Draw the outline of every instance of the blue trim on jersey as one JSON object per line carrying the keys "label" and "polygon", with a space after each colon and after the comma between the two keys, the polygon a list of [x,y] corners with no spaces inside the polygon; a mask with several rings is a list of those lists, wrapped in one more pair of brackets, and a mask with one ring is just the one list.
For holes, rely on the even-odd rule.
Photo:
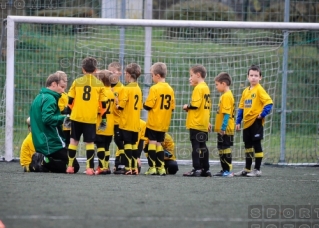
{"label": "blue trim on jersey", "polygon": [[261,112],[260,116],[263,118],[266,117],[271,111],[271,110],[273,106],[273,104],[269,104],[267,105],[263,108],[262,114]]}
{"label": "blue trim on jersey", "polygon": [[224,114],[223,121],[221,129],[222,131],[226,131],[226,130],[228,123],[230,115],[231,114]]}
{"label": "blue trim on jersey", "polygon": [[238,109],[238,112],[236,121],[236,125],[239,124],[241,124],[241,122],[243,118],[243,109]]}

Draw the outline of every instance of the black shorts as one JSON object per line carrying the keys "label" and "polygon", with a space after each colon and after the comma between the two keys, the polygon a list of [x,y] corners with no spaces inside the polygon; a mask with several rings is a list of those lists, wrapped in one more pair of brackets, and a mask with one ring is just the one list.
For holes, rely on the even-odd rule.
{"label": "black shorts", "polygon": [[113,136],[106,135],[102,135],[96,134],[95,143],[96,144],[101,143],[99,144],[104,143],[109,143],[109,145],[112,141]]}
{"label": "black shorts", "polygon": [[138,140],[138,132],[129,131],[121,129],[120,128],[121,140],[124,141],[124,144],[130,144],[135,145]]}
{"label": "black shorts", "polygon": [[156,131],[148,128],[146,128],[145,135],[150,141],[164,142],[165,136],[165,132]]}
{"label": "black shorts", "polygon": [[208,139],[208,132],[204,132],[199,130],[193,129],[191,129],[189,130],[190,134],[190,141],[197,140],[195,141],[202,142],[206,142]]}
{"label": "black shorts", "polygon": [[217,134],[217,148],[223,150],[223,149],[227,149],[231,147],[232,145],[233,147],[233,142],[234,138],[233,135],[225,135]]}
{"label": "black shorts", "polygon": [[243,130],[243,141],[246,143],[252,142],[256,141],[261,140],[263,139],[263,135],[264,129],[262,123],[262,119],[256,119],[254,123],[249,127]]}
{"label": "black shorts", "polygon": [[71,138],[72,138],[77,141],[80,141],[81,136],[83,133],[83,142],[89,142],[87,143],[93,142],[95,141],[96,133],[96,124],[92,124],[79,122],[75,121],[71,121]]}

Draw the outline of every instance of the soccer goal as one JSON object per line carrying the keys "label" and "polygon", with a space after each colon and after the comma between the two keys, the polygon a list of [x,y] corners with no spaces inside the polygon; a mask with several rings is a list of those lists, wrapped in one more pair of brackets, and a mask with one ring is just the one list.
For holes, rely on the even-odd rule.
{"label": "soccer goal", "polygon": [[[117,61],[124,65],[133,62],[140,64],[144,70],[139,82],[143,92],[143,97],[147,96],[148,90],[152,84],[149,70],[152,63],[159,61],[167,63],[168,69],[168,75],[167,80],[175,90],[176,106],[169,131],[174,138],[176,155],[179,160],[191,160],[191,146],[189,140],[188,132],[185,128],[186,113],[182,111],[183,104],[189,103],[193,88],[188,84],[189,68],[195,64],[201,64],[205,66],[208,72],[206,81],[210,87],[213,104],[210,123],[214,124],[214,118],[220,94],[215,90],[214,79],[220,72],[228,72],[232,77],[233,82],[231,86],[237,106],[243,89],[247,86],[247,70],[251,64],[259,65],[262,70],[263,78],[261,83],[273,99],[281,94],[278,81],[282,74],[282,52],[284,36],[283,31],[318,30],[319,24],[311,23],[222,22],[212,21],[185,21],[110,19],[84,18],[34,17],[9,16],[7,20],[7,64],[5,99],[0,101],[5,104],[5,125],[2,121],[1,129],[5,131],[5,137],[1,136],[1,142],[5,150],[0,153],[8,162],[19,155],[19,147],[27,133],[24,122],[28,115],[30,103],[43,85],[46,78],[49,74],[59,70],[65,71],[69,77],[70,85],[72,80],[81,74],[81,61],[84,57],[91,56],[98,59],[100,69],[105,69],[110,62]],[[265,136],[263,142],[265,162],[274,163],[278,162],[280,155],[280,146],[274,146],[270,143],[273,139],[272,122],[274,114],[270,114],[265,124]],[[243,161],[244,153],[241,132],[235,134],[235,144],[233,148],[233,157],[235,162]],[[218,160],[218,152],[216,148],[216,133],[210,133],[208,143],[211,160]],[[113,145],[111,156],[116,152]],[[145,119],[146,113],[141,115]],[[79,156],[86,156],[80,152]]]}

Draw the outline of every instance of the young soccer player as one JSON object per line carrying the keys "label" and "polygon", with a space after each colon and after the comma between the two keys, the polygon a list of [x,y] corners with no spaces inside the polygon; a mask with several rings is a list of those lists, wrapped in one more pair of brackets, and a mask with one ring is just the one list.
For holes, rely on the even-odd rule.
{"label": "young soccer player", "polygon": [[135,175],[138,174],[137,159],[137,147],[136,143],[138,140],[138,134],[140,127],[140,112],[142,108],[142,93],[140,88],[137,82],[137,80],[141,73],[141,67],[135,63],[131,63],[126,66],[125,71],[125,81],[130,84],[125,86],[118,99],[117,109],[122,111],[119,126],[121,138],[120,138],[124,143],[124,149],[125,157],[124,162],[125,166],[124,170],[114,171],[115,174]]}
{"label": "young soccer player", "polygon": [[35,149],[32,141],[32,137],[30,125],[30,117],[28,117],[27,120],[26,120],[29,132],[27,136],[24,140],[21,147],[20,154],[20,164],[23,168],[25,172],[31,172],[35,170],[30,165],[32,161],[32,157],[35,152]]}
{"label": "young soccer player", "polygon": [[[263,126],[265,121],[265,117],[270,113],[273,105],[272,99],[260,84],[260,80],[262,79],[262,74],[260,69],[257,65],[252,65],[248,70],[248,79],[250,86],[246,88],[243,92],[240,100],[236,123],[236,130],[240,130],[240,124],[243,119],[243,139],[245,146],[245,168],[241,171],[235,173],[234,176],[246,176],[250,177],[261,176],[262,172],[261,173],[260,168],[263,156],[263,152],[261,144],[261,140],[263,139]],[[253,172],[251,169],[252,161],[255,154],[255,166]]]}
{"label": "young soccer player", "polygon": [[99,164],[97,169],[95,172],[96,175],[103,174],[112,174],[109,168],[110,148],[110,143],[111,143],[114,131],[114,122],[113,109],[115,101],[115,97],[111,89],[111,85],[110,81],[112,77],[112,72],[107,70],[101,70],[96,73],[97,78],[102,81],[106,88],[106,95],[108,99],[106,103],[106,109],[107,127],[104,131],[98,128],[102,118],[102,115],[98,115],[96,138],[95,143],[97,147],[97,155]]}
{"label": "young soccer player", "polygon": [[[99,128],[103,131],[106,127],[106,113],[105,113],[107,98],[104,84],[93,75],[96,71],[97,65],[97,60],[91,57],[87,57],[82,62],[82,71],[84,75],[74,80],[68,94],[69,98],[68,104],[71,110],[70,121],[71,119],[71,135],[70,144],[68,150],[69,164],[66,172],[70,174],[74,173],[74,166],[73,162],[76,156],[77,147],[82,134],[83,134],[83,140],[86,145],[86,154],[87,158],[86,165],[86,175],[94,175],[94,143],[96,135],[96,126],[98,113],[102,114],[102,120]],[[98,111],[98,107],[100,107],[100,111]]]}
{"label": "young soccer player", "polygon": [[[125,167],[124,164],[125,157],[124,150],[124,146],[123,141],[121,141],[119,126],[120,120],[121,110],[116,109],[116,103],[118,103],[118,101],[117,100],[114,104],[113,112],[114,120],[114,141],[118,149],[116,152],[115,163],[114,171],[120,171],[119,173],[121,174]],[[122,74],[122,67],[120,63],[118,62],[113,62],[108,65],[108,70],[112,72],[112,77],[110,81],[111,83],[111,87],[115,97],[115,99],[118,99],[119,95],[120,94],[121,94],[124,87],[124,86],[120,81],[119,79]],[[114,173],[117,174],[117,172]]]}
{"label": "young soccer player", "polygon": [[233,173],[231,172],[232,168],[232,161],[231,146],[233,146],[233,138],[235,129],[234,112],[234,106],[235,104],[233,95],[229,87],[231,84],[232,79],[228,73],[222,72],[214,79],[216,88],[222,94],[220,98],[215,119],[215,123],[214,132],[217,132],[217,146],[219,153],[220,161],[222,169],[223,170],[213,175],[216,176],[232,177]]}
{"label": "young soccer player", "polygon": [[164,142],[165,134],[169,129],[172,113],[175,108],[175,98],[174,91],[172,88],[165,80],[167,73],[167,68],[166,64],[161,62],[157,62],[151,66],[151,72],[153,81],[156,85],[151,86],[148,96],[143,106],[148,112],[148,117],[146,123],[146,136],[149,140],[148,149],[148,156],[151,162],[150,162],[148,171],[144,174],[149,175],[166,175],[164,159],[164,150],[161,144]]}
{"label": "young soccer player", "polygon": [[[162,144],[162,146],[164,150],[164,164],[166,172],[166,174],[172,175],[176,174],[179,169],[178,170],[178,165],[176,161],[175,150],[175,144],[170,134],[166,132],[165,135],[164,141]],[[145,149],[144,147],[145,156],[147,157],[148,163],[150,166],[152,163],[150,159],[149,160],[148,151],[148,138],[145,143]]]}
{"label": "young soccer player", "polygon": [[[35,151],[43,155],[43,160],[38,159],[48,170],[52,172],[65,173],[68,162],[68,158],[62,131],[62,124],[66,117],[62,115],[57,104],[67,85],[67,77],[58,73],[54,73],[49,76],[46,81],[46,88],[42,88],[40,92],[32,102],[30,110],[30,120],[32,139],[34,145]],[[79,171],[79,165],[76,159],[74,159],[74,172]]]}
{"label": "young soccer player", "polygon": [[[64,115],[68,114],[66,113],[68,109],[68,96],[67,92],[63,91],[65,92],[61,93],[61,96],[58,102],[58,105],[61,112],[61,114],[66,114]],[[67,149],[70,143],[70,127],[67,127],[63,125],[63,127],[62,125],[65,141],[66,147]],[[60,76],[66,76],[66,73],[62,71],[57,71],[56,73],[60,74]]]}
{"label": "young soccer player", "polygon": [[184,104],[183,109],[187,112],[186,127],[190,133],[190,139],[192,146],[192,155],[193,169],[189,172],[183,174],[183,176],[193,176],[197,177],[202,176],[207,177],[211,177],[211,174],[209,170],[209,152],[205,142],[208,140],[208,133],[211,129],[210,120],[211,103],[210,94],[210,90],[208,86],[205,81],[206,74],[206,70],[204,66],[200,65],[195,65],[190,68],[190,76],[189,81],[192,86],[194,86],[194,91],[193,89],[191,100],[189,104]]}

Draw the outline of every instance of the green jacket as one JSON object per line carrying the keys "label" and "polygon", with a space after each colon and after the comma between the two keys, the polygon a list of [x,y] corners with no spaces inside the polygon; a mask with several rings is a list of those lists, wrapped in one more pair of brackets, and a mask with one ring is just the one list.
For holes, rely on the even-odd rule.
{"label": "green jacket", "polygon": [[46,156],[51,154],[65,147],[65,141],[63,135],[62,126],[65,116],[61,115],[58,105],[58,101],[61,96],[62,95],[47,88],[42,88],[40,92],[33,101],[31,105],[30,114],[31,130],[33,143],[36,151],[45,155]]}

